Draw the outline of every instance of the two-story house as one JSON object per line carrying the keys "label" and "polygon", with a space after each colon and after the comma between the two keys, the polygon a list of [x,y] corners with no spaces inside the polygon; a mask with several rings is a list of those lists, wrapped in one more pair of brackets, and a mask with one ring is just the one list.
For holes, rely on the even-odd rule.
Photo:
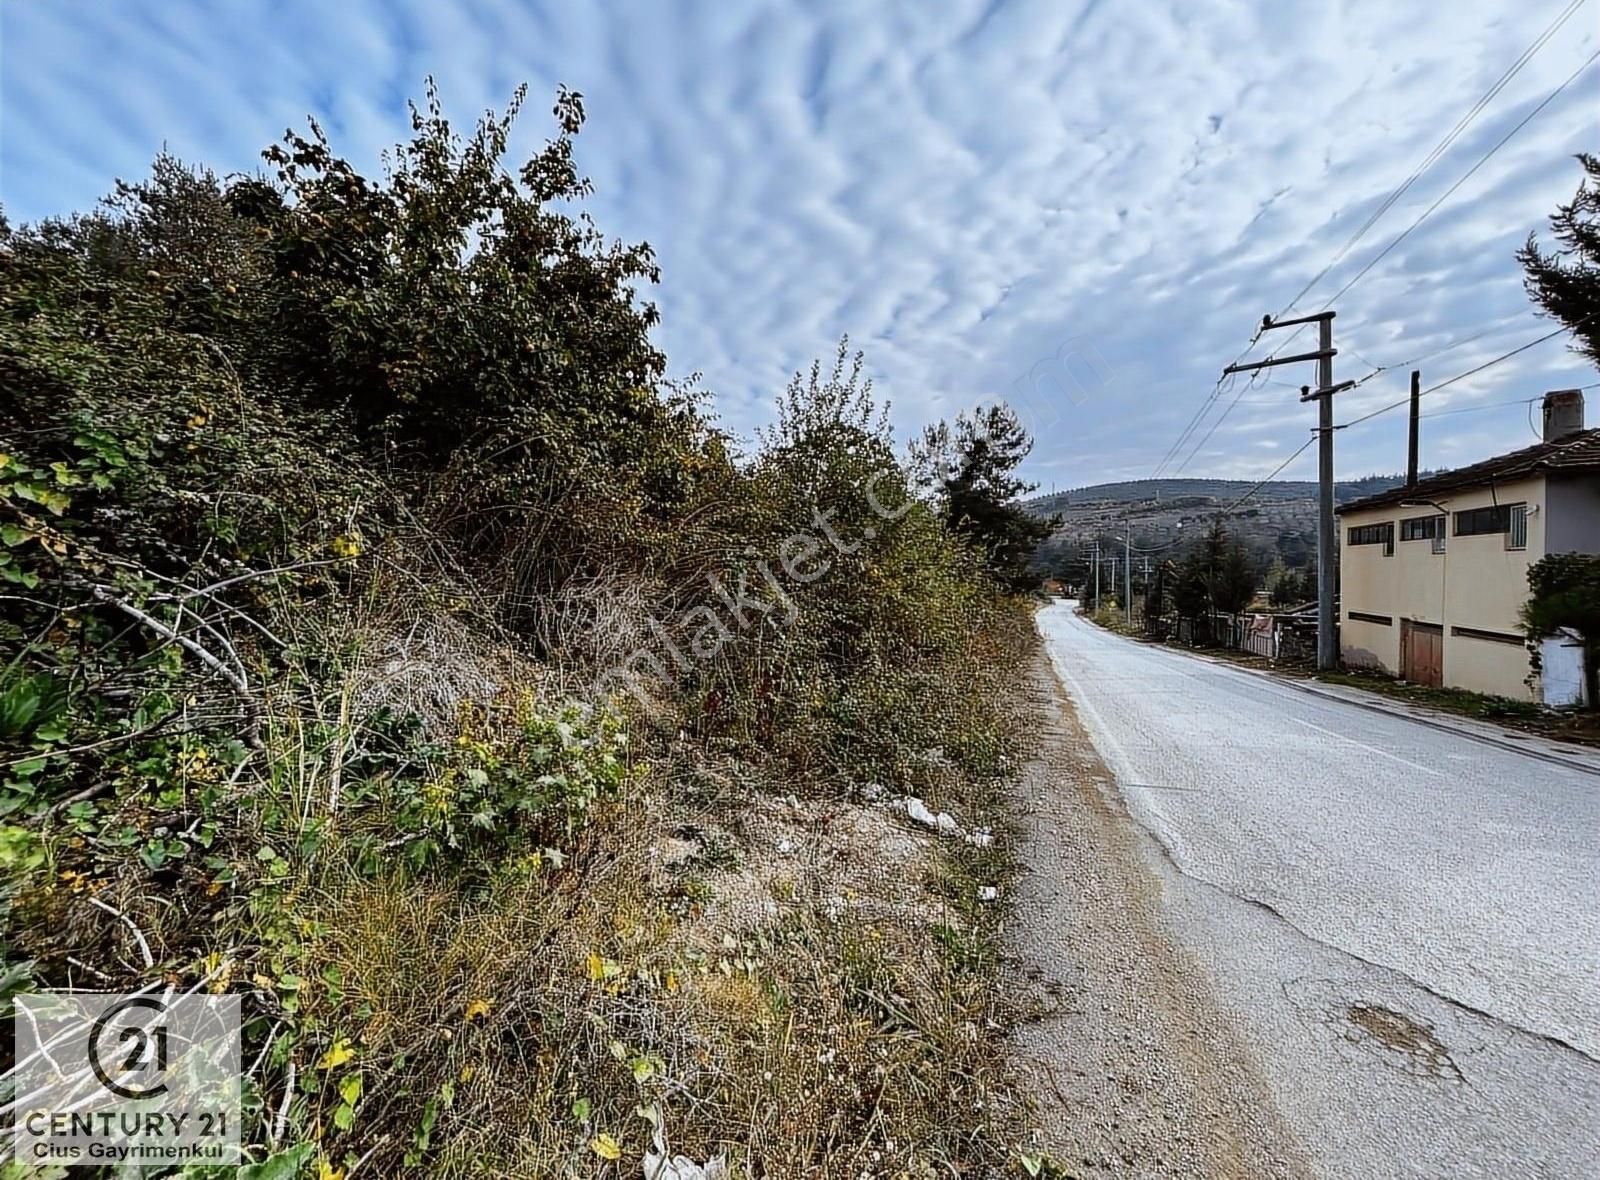
{"label": "two-story house", "polygon": [[1583,393],[1569,389],[1544,396],[1544,441],[1470,466],[1415,479],[1400,487],[1340,507],[1340,645],[1345,665],[1385,670],[1416,683],[1448,686],[1526,700],[1572,703],[1572,645],[1554,641],[1544,676],[1532,675],[1532,662],[1518,614],[1528,595],[1527,568],[1548,553],[1600,552],[1600,429],[1583,429]]}

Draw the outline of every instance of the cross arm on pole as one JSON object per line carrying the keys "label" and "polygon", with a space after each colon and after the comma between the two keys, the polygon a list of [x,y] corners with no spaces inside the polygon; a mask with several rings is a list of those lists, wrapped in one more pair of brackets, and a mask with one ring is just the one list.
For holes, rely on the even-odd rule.
{"label": "cross arm on pole", "polygon": [[1336,349],[1320,349],[1315,351],[1280,358],[1269,357],[1261,361],[1228,365],[1223,371],[1223,376],[1241,372],[1251,372],[1270,367],[1313,360],[1330,360],[1338,354]]}
{"label": "cross arm on pole", "polygon": [[1302,386],[1300,401],[1304,402],[1312,401],[1324,396],[1333,394],[1355,387],[1356,381],[1345,381],[1324,389],[1314,389],[1309,386]]}
{"label": "cross arm on pole", "polygon": [[1324,311],[1318,313],[1287,319],[1274,319],[1269,315],[1263,316],[1262,325],[1263,331],[1315,322],[1331,321],[1337,314],[1332,311]]}

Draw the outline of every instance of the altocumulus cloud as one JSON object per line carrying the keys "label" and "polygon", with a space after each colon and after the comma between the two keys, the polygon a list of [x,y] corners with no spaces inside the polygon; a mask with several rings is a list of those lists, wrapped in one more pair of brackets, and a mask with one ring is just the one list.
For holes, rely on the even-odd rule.
{"label": "altocumulus cloud", "polygon": [[[138,176],[159,147],[225,171],[252,169],[260,148],[314,113],[346,153],[371,168],[403,126],[404,102],[433,73],[453,117],[466,120],[530,83],[523,149],[545,134],[544,102],[559,81],[585,92],[591,118],[579,152],[598,189],[594,213],[607,232],[653,243],[663,264],[661,341],[678,371],[702,370],[727,425],[748,435],[789,373],[849,331],[905,428],[999,394],[1067,339],[1089,340],[1115,375],[1112,385],[1047,417],[1031,473],[1058,486],[1149,474],[1262,314],[1284,305],[1561,9],[1565,0],[1520,5],[1256,0],[1232,5],[988,0],[972,3],[557,4],[512,0],[106,4],[95,0],[25,0],[0,6],[0,196],[13,220],[84,209],[118,177]],[[1590,68],[1339,303],[1340,376],[1355,376],[1489,330],[1426,364],[1431,379],[1465,370],[1545,330],[1526,305],[1512,251],[1577,184],[1572,152],[1598,149],[1592,107],[1600,71]],[[1515,78],[1448,152],[1303,303],[1315,309],[1574,70],[1600,43],[1590,0]],[[1264,382],[1244,392],[1186,472],[1257,476],[1299,445],[1311,420],[1287,386]],[[1555,341],[1439,394],[1431,410],[1484,406],[1595,378]],[[1425,460],[1457,463],[1527,437],[1526,407],[1510,406],[1430,421]],[[1397,469],[1403,452],[1398,415],[1340,435],[1341,472]],[[1344,397],[1344,417],[1393,400],[1406,377],[1395,371]],[[1285,474],[1310,471],[1309,454]]]}

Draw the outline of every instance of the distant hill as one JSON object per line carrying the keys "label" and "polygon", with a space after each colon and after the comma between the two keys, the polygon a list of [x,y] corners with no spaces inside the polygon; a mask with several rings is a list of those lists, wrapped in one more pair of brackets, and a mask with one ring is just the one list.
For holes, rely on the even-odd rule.
{"label": "distant hill", "polygon": [[[1255,486],[1254,481],[1205,478],[1159,478],[1104,483],[1036,497],[1023,502],[1024,509],[1045,517],[1061,512],[1069,505],[1114,504],[1202,499],[1217,502],[1218,507],[1231,503]],[[1360,479],[1335,482],[1335,500],[1341,503],[1385,491],[1402,483],[1404,475],[1370,475]],[[1317,492],[1316,481],[1267,481],[1251,498],[1251,502],[1315,499]]]}
{"label": "distant hill", "polygon": [[[1317,484],[1313,481],[1272,481],[1257,487],[1253,481],[1203,478],[1171,478],[1104,483],[1033,498],[1022,503],[1026,510],[1043,517],[1060,516],[1061,527],[1040,546],[1039,559],[1044,567],[1067,578],[1084,567],[1085,556],[1096,541],[1104,548],[1115,538],[1131,535],[1135,547],[1176,556],[1207,528],[1216,515],[1250,493],[1249,499],[1228,515],[1227,525],[1263,567],[1279,559],[1292,570],[1306,567],[1316,548]],[[1403,475],[1376,475],[1335,484],[1336,502],[1344,503],[1401,485]]]}

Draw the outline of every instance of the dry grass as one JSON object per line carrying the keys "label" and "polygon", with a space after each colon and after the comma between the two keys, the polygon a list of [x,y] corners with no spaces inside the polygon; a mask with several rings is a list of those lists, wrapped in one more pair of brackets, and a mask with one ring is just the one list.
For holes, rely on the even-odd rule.
{"label": "dry grass", "polygon": [[[389,1134],[372,1161],[400,1169],[428,1094],[453,1083],[449,1108],[438,1117],[431,1171],[439,1175],[636,1175],[652,1129],[638,1109],[658,1108],[674,1149],[701,1159],[723,1153],[748,1177],[945,1176],[1003,1164],[1008,1101],[990,1040],[1001,1013],[981,961],[951,953],[953,946],[982,944],[969,904],[933,893],[927,875],[946,852],[885,809],[757,795],[724,826],[662,795],[642,794],[613,808],[590,833],[581,872],[525,864],[503,873],[474,898],[393,876],[334,884],[313,919],[325,933],[308,952],[314,960],[338,963],[347,985],[327,1023],[369,1013],[353,1038],[370,1069],[369,1093],[394,1096],[385,1107],[361,1114],[350,1150]],[[598,1158],[590,1144],[603,1133],[622,1148],[615,1165]],[[305,1122],[326,1122],[325,1110],[306,1109]],[[488,1012],[467,1020],[468,1007],[481,999]]]}
{"label": "dry grass", "polygon": [[[316,690],[269,694],[264,749],[236,776],[224,765],[198,767],[190,784],[223,790],[236,875],[221,888],[192,864],[154,874],[132,862],[84,887],[119,906],[148,936],[158,961],[180,978],[223,963],[224,980],[249,990],[246,1060],[259,1058],[248,1142],[315,1143],[318,1160],[348,1176],[637,1177],[657,1119],[673,1150],[701,1160],[722,1154],[742,1180],[1004,1175],[1021,1120],[998,1040],[1010,1016],[999,989],[999,904],[978,900],[979,886],[1005,887],[1011,870],[1004,847],[976,848],[917,826],[893,802],[842,798],[686,737],[635,753],[624,790],[571,832],[514,844],[509,854],[455,857],[423,869],[371,856],[375,818],[362,818],[349,792],[377,739],[369,718],[382,707],[419,716],[430,739],[448,742],[464,711],[482,713],[512,690],[552,699],[557,689],[542,669],[480,640],[468,625],[423,613],[348,612],[336,629],[304,638],[341,657]],[[51,963],[70,953],[130,981],[140,969],[127,928],[88,906],[52,863],[50,879],[22,899],[32,955]],[[966,776],[938,750],[925,751],[926,779],[965,826],[1004,826],[995,782]],[[164,822],[129,806],[134,825]]]}

